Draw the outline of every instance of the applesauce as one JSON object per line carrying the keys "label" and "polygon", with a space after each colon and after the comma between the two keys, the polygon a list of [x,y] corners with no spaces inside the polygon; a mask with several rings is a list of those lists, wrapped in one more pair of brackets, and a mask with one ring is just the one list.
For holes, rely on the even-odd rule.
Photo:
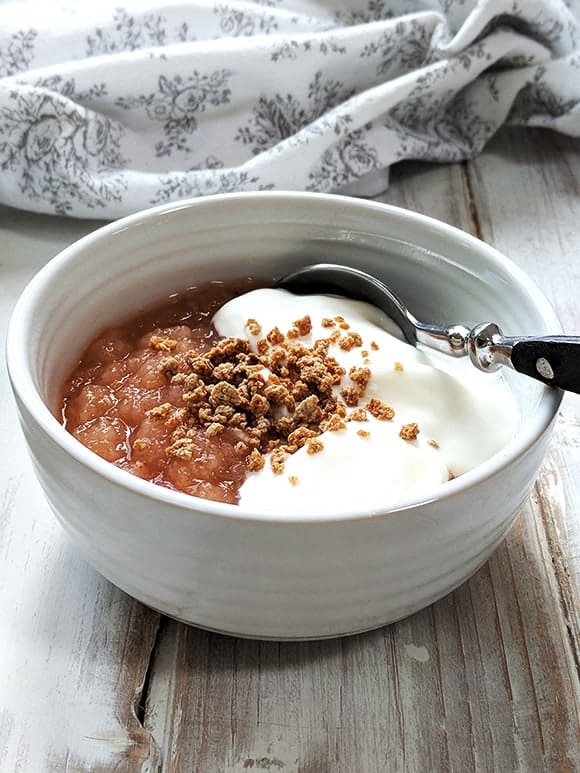
{"label": "applesauce", "polygon": [[[171,296],[162,304],[142,313],[125,323],[103,331],[84,352],[78,364],[62,387],[62,421],[67,430],[88,448],[120,468],[160,485],[212,500],[234,503],[246,472],[245,456],[234,449],[240,440],[238,431],[227,428],[218,436],[209,437],[202,428],[189,434],[191,454],[188,458],[166,454],[174,428],[169,421],[160,421],[154,410],[166,404],[183,409],[183,387],[171,382],[160,368],[163,358],[193,350],[200,353],[208,352],[219,338],[211,322],[213,315],[227,300],[257,286],[257,281],[246,279],[233,282],[211,282]],[[167,341],[171,341],[171,353],[167,349]]]}

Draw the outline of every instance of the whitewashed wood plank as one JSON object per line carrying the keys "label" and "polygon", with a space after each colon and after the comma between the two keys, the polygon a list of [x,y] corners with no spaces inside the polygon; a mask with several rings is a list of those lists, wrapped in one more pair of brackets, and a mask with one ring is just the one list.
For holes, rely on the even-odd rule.
{"label": "whitewashed wood plank", "polygon": [[[483,202],[481,225],[485,237],[524,268],[541,287],[556,307],[566,331],[580,336],[580,144],[576,141],[540,130],[521,135],[513,130],[503,133],[493,144],[490,152],[473,164],[471,170],[471,187],[475,196]],[[574,632],[577,643],[580,630],[579,614],[580,586],[580,396],[569,394],[565,399],[556,430],[556,437],[540,482],[538,496],[549,541],[554,547],[553,555],[564,598],[569,598],[566,608],[575,621]],[[492,184],[501,169],[505,169],[505,183],[499,192]],[[503,212],[503,222],[500,228],[496,210]],[[519,173],[525,163],[527,170],[525,174]]]}
{"label": "whitewashed wood plank", "polygon": [[[136,711],[157,629],[159,617],[105,582],[77,555],[57,525],[36,482],[21,438],[3,359],[0,368],[0,770],[7,773],[42,773],[116,771],[151,773],[159,768],[159,753],[151,737],[138,720]],[[0,208],[0,332],[3,340],[11,307],[28,279],[54,254],[98,224],[30,215]]]}
{"label": "whitewashed wood plank", "polygon": [[[578,689],[580,660],[580,395],[567,395],[556,428],[553,444],[523,517],[525,524],[519,541],[512,535],[506,545],[512,567],[528,660],[527,664],[536,702],[535,709],[542,732],[539,737],[541,758],[545,761],[546,769],[575,770],[580,762],[580,699]],[[469,182],[473,197],[477,201],[482,236],[510,257],[530,274],[553,302],[568,333],[580,333],[580,148],[577,142],[545,131],[521,132],[503,131],[483,156],[469,166]],[[539,603],[531,603],[531,595],[539,583],[553,583],[562,609],[561,626],[554,626],[555,621],[548,608]],[[557,666],[545,657],[543,631],[550,628],[559,634],[561,651],[570,653],[567,661]],[[555,678],[569,680],[569,685],[554,685]],[[528,564],[537,546],[542,554]],[[573,700],[561,699],[563,694]]]}

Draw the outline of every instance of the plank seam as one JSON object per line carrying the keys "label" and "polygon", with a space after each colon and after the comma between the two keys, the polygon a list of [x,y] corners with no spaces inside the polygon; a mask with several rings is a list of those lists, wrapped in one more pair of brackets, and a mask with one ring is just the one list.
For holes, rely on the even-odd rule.
{"label": "plank seam", "polygon": [[157,626],[146,669],[145,675],[140,693],[136,696],[135,705],[135,716],[141,725],[145,730],[145,722],[146,710],[149,699],[151,687],[151,682],[153,677],[157,655],[162,634],[166,626],[167,618],[159,614]]}
{"label": "plank seam", "polygon": [[534,484],[535,500],[537,504],[548,549],[548,554],[553,573],[554,581],[567,638],[569,643],[572,657],[578,679],[580,684],[580,654],[578,648],[578,635],[573,620],[573,599],[575,594],[569,583],[568,577],[569,571],[561,546],[552,533],[550,507],[542,488],[540,477]]}
{"label": "plank seam", "polygon": [[481,223],[475,199],[471,176],[472,172],[470,167],[469,162],[461,162],[460,167],[464,182],[467,202],[467,212],[470,223],[470,229],[473,235],[484,241],[482,233]]}

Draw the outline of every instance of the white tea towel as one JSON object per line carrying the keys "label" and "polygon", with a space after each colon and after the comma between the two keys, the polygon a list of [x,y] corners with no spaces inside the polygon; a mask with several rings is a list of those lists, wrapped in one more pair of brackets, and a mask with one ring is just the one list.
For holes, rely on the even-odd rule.
{"label": "white tea towel", "polygon": [[0,201],[26,210],[110,219],[156,204],[186,197],[241,190],[286,189],[376,194],[387,185],[389,166],[403,159],[457,161],[477,154],[502,123],[548,127],[580,137],[580,0],[201,0],[102,0],[98,2],[39,0],[0,2]]}

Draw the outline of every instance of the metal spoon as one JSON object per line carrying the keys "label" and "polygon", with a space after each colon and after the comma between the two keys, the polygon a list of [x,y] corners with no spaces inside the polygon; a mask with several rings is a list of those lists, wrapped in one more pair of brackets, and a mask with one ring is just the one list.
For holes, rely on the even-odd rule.
{"label": "metal spoon", "polygon": [[422,323],[413,316],[397,296],[379,279],[357,269],[336,264],[320,263],[299,269],[278,279],[274,285],[299,294],[319,292],[337,294],[369,302],[382,310],[399,326],[406,341],[414,346],[420,343],[452,356],[469,356],[471,361],[480,371],[491,372],[502,366],[508,366],[547,385],[580,393],[580,337],[565,336],[535,337],[505,337],[498,325],[492,322],[481,323],[470,329],[461,324],[441,326]]}

